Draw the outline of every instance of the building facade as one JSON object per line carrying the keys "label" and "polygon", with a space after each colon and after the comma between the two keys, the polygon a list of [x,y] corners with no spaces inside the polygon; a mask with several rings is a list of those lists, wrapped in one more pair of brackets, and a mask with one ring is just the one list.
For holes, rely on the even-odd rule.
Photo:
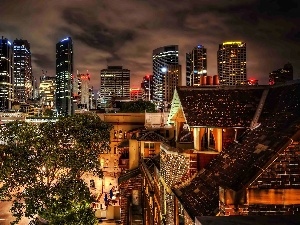
{"label": "building facade", "polygon": [[73,75],[73,97],[74,107],[77,109],[84,109],[89,110],[91,107],[90,90],[89,85],[90,87],[90,75],[88,72],[85,74],[81,74],[77,73],[74,77]]}
{"label": "building facade", "polygon": [[158,48],[154,50],[153,51],[153,100],[157,107],[163,109],[166,101],[165,96],[166,91],[165,87],[166,81],[166,72],[168,71],[167,67],[170,65],[178,65],[178,45],[169,45],[171,46],[166,46]]}
{"label": "building facade", "polygon": [[93,86],[89,88],[89,103],[90,101],[89,105],[89,109],[95,109],[96,107],[96,101],[94,91]]}
{"label": "building facade", "polygon": [[40,78],[39,91],[39,95],[41,103],[42,106],[46,106],[51,108],[54,107],[55,86],[55,77],[48,76],[44,75],[43,74]]}
{"label": "building facade", "polygon": [[153,75],[148,75],[144,76],[141,84],[141,88],[143,92],[143,100],[146,101],[152,101],[153,99]]}
{"label": "building facade", "polygon": [[73,107],[73,86],[72,88],[73,80],[73,42],[71,38],[67,37],[56,44],[56,93],[55,97],[57,114],[64,116],[68,115],[72,115],[74,110]]}
{"label": "building facade", "polygon": [[0,39],[0,111],[3,111],[10,110],[13,99],[13,74],[14,66],[13,47],[11,42],[5,38],[2,37],[2,39]]}
{"label": "building facade", "polygon": [[247,80],[246,57],[246,43],[242,42],[225,42],[219,45],[217,54],[218,76],[219,74],[220,85],[247,85]]}
{"label": "building facade", "polygon": [[200,85],[200,76],[207,76],[207,50],[203,45],[199,45],[195,47],[194,47],[192,51],[186,54],[186,86],[194,86]]}
{"label": "building facade", "polygon": [[33,81],[32,70],[31,59],[30,44],[27,40],[17,39],[13,41],[14,53],[14,99],[19,102],[27,102],[27,100],[33,97]]}
{"label": "building facade", "polygon": [[123,98],[130,99],[130,70],[126,69],[125,69],[121,66],[109,66],[105,69],[101,70],[100,75],[100,102],[101,107],[107,107],[112,97],[119,97]]}
{"label": "building facade", "polygon": [[130,100],[133,101],[143,100],[143,90],[140,88],[130,88]]}
{"label": "building facade", "polygon": [[269,75],[269,83],[270,85],[286,83],[284,82],[293,80],[293,67],[291,63],[288,63],[284,65],[283,68],[277,69],[279,70],[272,71]]}
{"label": "building facade", "polygon": [[171,103],[176,86],[178,86],[180,85],[182,81],[181,76],[181,65],[168,65],[167,68],[167,72],[166,70],[165,77],[164,90],[165,90],[164,94],[164,98],[167,105],[165,105],[165,107],[169,104]]}

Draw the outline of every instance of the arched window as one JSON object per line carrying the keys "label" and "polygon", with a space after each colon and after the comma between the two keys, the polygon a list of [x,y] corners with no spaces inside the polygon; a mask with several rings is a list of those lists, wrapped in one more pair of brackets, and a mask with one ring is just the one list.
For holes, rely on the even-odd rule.
{"label": "arched window", "polygon": [[119,130],[119,139],[122,139],[123,137],[123,135],[122,130]]}

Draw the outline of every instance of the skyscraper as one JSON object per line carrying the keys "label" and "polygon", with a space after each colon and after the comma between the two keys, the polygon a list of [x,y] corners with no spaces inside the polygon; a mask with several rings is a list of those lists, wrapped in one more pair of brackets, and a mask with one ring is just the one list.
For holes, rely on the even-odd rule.
{"label": "skyscraper", "polygon": [[90,74],[88,73],[84,74],[80,74],[79,76],[80,82],[80,102],[81,108],[83,108],[89,110],[90,108],[90,91],[89,87],[90,81]]}
{"label": "skyscraper", "polygon": [[13,99],[13,69],[14,65],[13,62],[13,48],[11,42],[7,40],[8,39],[2,37],[0,40],[0,111],[3,111],[11,109],[11,103]]}
{"label": "skyscraper", "polygon": [[26,102],[28,99],[33,97],[33,80],[32,71],[31,60],[30,43],[26,40],[19,39],[21,40],[16,39],[13,43],[14,53],[14,99],[20,102]]}
{"label": "skyscraper", "polygon": [[164,88],[165,89],[164,98],[167,104],[170,104],[173,98],[173,96],[176,86],[179,86],[181,83],[182,82],[181,77],[181,65],[177,65],[168,65],[167,67],[167,71],[165,75],[165,79]]}
{"label": "skyscraper", "polygon": [[39,91],[40,103],[42,106],[53,107],[54,103],[55,87],[55,82],[56,78],[51,76],[46,76],[46,74],[43,74],[40,78]]}
{"label": "skyscraper", "polygon": [[217,53],[217,58],[218,72],[220,83],[220,85],[243,85],[247,84],[247,80],[246,59],[246,43],[242,42],[225,42],[219,45],[219,49]]}
{"label": "skyscraper", "polygon": [[201,75],[206,76],[207,74],[207,50],[203,45],[199,45],[195,47],[194,47],[192,51],[186,54],[186,86],[189,86],[200,85],[200,77]]}
{"label": "skyscraper", "polygon": [[168,70],[168,66],[171,65],[178,65],[178,45],[169,45],[171,46],[166,46],[158,48],[154,50],[153,51],[153,100],[157,107],[159,108],[163,108],[165,104],[166,99],[165,98],[166,89],[165,87],[166,79],[166,74]]}
{"label": "skyscraper", "polygon": [[133,101],[143,100],[143,90],[140,88],[130,88],[130,100]]}
{"label": "skyscraper", "polygon": [[144,76],[141,84],[141,88],[143,91],[143,100],[146,101],[152,101],[153,97],[153,75],[148,75]]}
{"label": "skyscraper", "polygon": [[74,110],[73,108],[72,83],[73,77],[72,79],[73,73],[73,43],[71,38],[67,37],[56,44],[56,98],[55,96],[56,104],[56,108],[58,115],[64,116],[68,115],[72,115]]}
{"label": "skyscraper", "polygon": [[110,101],[112,97],[120,97],[128,99],[130,99],[130,70],[126,69],[125,68],[124,70],[122,66],[108,66],[107,69],[102,69],[100,73],[100,94],[101,104],[103,107],[107,107],[109,102]]}

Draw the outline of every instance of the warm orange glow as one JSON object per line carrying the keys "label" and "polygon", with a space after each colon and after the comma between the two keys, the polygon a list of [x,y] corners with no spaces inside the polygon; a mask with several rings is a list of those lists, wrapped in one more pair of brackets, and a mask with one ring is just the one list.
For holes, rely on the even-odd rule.
{"label": "warm orange glow", "polygon": [[90,76],[87,72],[87,74],[80,74],[80,79],[83,80],[90,80]]}
{"label": "warm orange glow", "polygon": [[130,92],[137,92],[141,91],[141,88],[130,88]]}
{"label": "warm orange glow", "polygon": [[300,198],[300,190],[298,189],[265,189],[261,190],[257,189],[249,189],[249,204],[282,204],[286,205],[299,204]]}

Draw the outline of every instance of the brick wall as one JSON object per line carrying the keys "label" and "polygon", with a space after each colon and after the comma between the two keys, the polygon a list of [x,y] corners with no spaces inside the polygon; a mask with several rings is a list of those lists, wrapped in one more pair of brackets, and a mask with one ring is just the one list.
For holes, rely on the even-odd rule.
{"label": "brick wall", "polygon": [[142,181],[142,177],[143,176],[139,175],[126,181],[121,183],[119,186],[121,191],[120,190],[121,196],[121,203],[120,201],[121,209],[121,221],[122,225],[129,225],[128,222],[129,207],[131,203],[131,200],[132,190],[139,190],[139,195],[140,203],[141,205],[141,195]]}

